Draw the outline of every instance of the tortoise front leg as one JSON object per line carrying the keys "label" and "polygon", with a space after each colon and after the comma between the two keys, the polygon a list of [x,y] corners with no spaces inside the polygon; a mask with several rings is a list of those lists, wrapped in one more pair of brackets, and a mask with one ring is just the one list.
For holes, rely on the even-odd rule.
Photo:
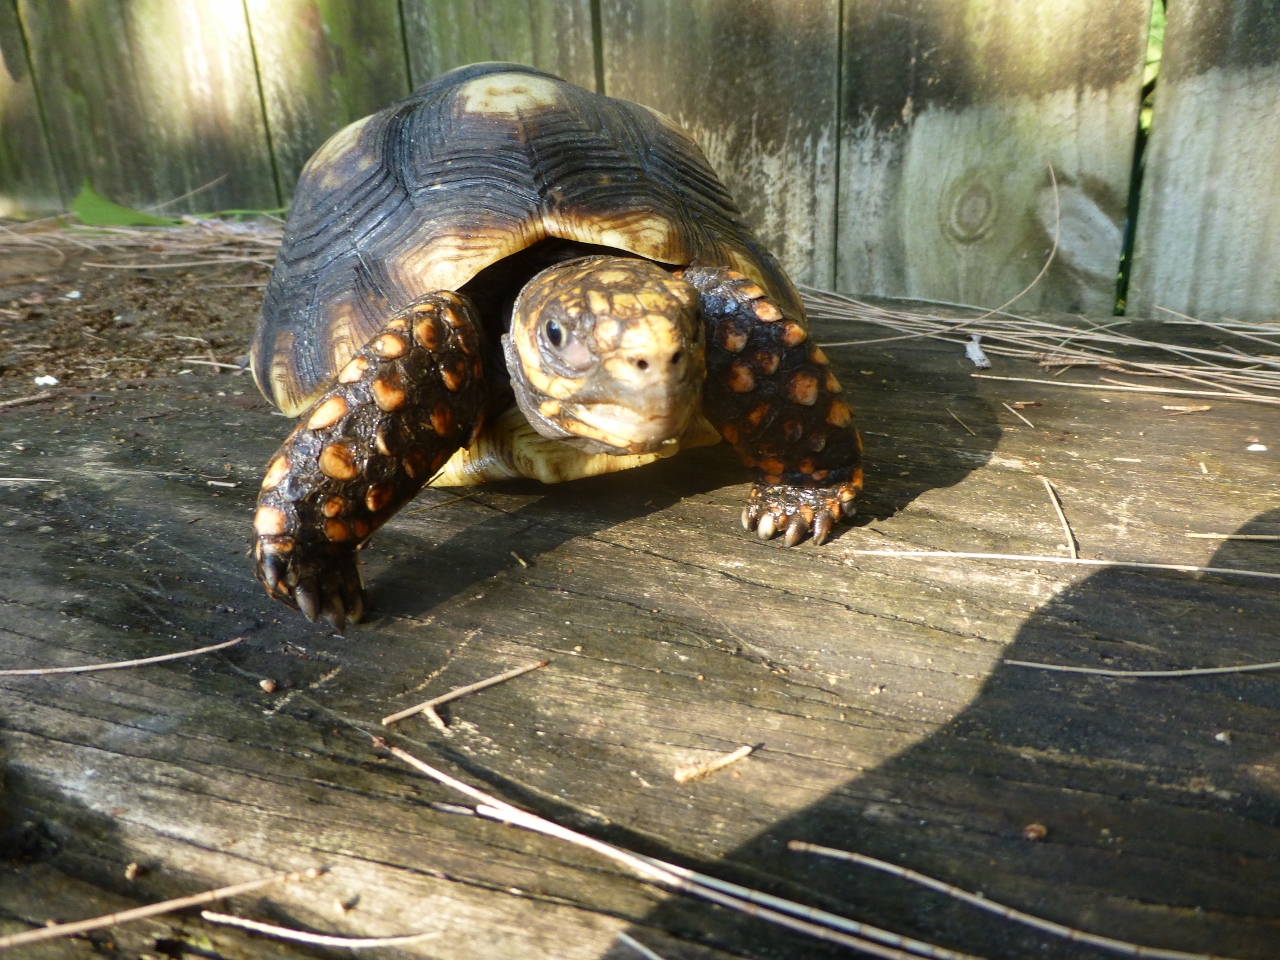
{"label": "tortoise front leg", "polygon": [[758,285],[734,271],[721,268],[689,268],[682,277],[700,291],[707,333],[704,414],[738,453],[755,481],[741,519],[745,528],[768,540],[783,530],[787,547],[797,544],[811,531],[818,545],[829,537],[834,522],[854,515],[854,501],[862,486],[861,443],[849,406],[840,398],[841,389],[821,349],[809,341],[799,317],[789,317]]}
{"label": "tortoise front leg", "polygon": [[471,302],[450,291],[429,295],[389,320],[378,334],[350,360],[269,462],[254,521],[257,575],[271,596],[302,611],[313,622],[322,614],[340,631],[348,618],[359,622],[366,608],[355,550],[430,479],[479,426],[485,397],[481,328]]}

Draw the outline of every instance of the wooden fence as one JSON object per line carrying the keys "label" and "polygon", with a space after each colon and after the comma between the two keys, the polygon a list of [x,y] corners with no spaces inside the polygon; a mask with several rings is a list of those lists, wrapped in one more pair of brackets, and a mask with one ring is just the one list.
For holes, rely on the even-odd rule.
{"label": "wooden fence", "polygon": [[[653,105],[690,127],[760,233],[800,282],[853,292],[1000,305],[1036,278],[1059,228],[1058,252],[1044,278],[1018,302],[1018,309],[1111,313],[1130,203],[1151,0],[534,0],[0,0],[0,217],[64,209],[86,178],[112,200],[143,207],[217,183],[165,209],[183,211],[284,206],[308,154],[338,127],[384,106],[441,71],[475,60],[505,59],[534,64],[581,85]],[[1205,317],[1276,319],[1280,314],[1280,5],[1274,0],[1171,0],[1160,83],[1137,215],[1129,313],[1160,316],[1160,307]]]}

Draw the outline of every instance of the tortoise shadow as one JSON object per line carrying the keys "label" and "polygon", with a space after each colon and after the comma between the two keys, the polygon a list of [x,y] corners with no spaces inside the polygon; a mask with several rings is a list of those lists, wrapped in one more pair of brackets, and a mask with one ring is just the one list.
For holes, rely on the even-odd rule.
{"label": "tortoise shadow", "polygon": [[[749,841],[719,862],[688,865],[901,933],[984,956],[1100,957],[1108,954],[1038,933],[908,883],[852,864],[787,850],[788,840],[799,839],[881,858],[1052,920],[1137,942],[1246,958],[1272,957],[1280,933],[1280,682],[1268,672],[1167,679],[1120,679],[1028,669],[1001,663],[962,713],[920,742]],[[1035,611],[1004,652],[1004,659],[1140,670],[1280,661],[1280,594],[1268,581],[1201,577],[1169,572],[1106,570],[1085,579]],[[690,922],[692,910],[676,898],[647,917],[639,935],[652,941],[656,930],[754,958],[846,956],[836,948],[741,917],[724,918],[700,932]],[[1280,572],[1280,558],[1264,544],[1227,542],[1208,565]],[[1280,509],[1256,516],[1239,533],[1280,533]],[[676,938],[662,945],[668,955],[708,956],[702,949]],[[623,960],[631,954],[615,945],[604,960]]]}

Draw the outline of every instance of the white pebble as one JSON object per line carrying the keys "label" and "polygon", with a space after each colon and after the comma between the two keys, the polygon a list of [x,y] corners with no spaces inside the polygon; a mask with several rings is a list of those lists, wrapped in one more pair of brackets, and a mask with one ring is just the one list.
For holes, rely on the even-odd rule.
{"label": "white pebble", "polygon": [[34,383],[39,386],[51,386],[58,385],[59,382],[57,378],[49,375],[42,375],[34,378]]}
{"label": "white pebble", "polygon": [[71,300],[80,299],[82,295],[80,291],[72,291],[64,295],[66,299]]}
{"label": "white pebble", "polygon": [[1266,445],[1259,443],[1254,443],[1247,446],[1247,451],[1252,452],[1265,452],[1269,449]]}

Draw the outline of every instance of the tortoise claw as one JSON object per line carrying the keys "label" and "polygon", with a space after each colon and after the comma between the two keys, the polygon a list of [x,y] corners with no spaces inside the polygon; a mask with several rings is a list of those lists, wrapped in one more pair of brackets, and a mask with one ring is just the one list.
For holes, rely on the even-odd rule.
{"label": "tortoise claw", "polygon": [[310,622],[316,622],[320,612],[320,597],[313,582],[300,582],[293,592],[298,608]]}
{"label": "tortoise claw", "polygon": [[287,564],[283,558],[274,554],[267,554],[261,558],[261,579],[270,594],[275,594],[280,583],[284,578],[287,572]]}
{"label": "tortoise claw", "polygon": [[338,634],[344,632],[346,625],[346,611],[341,594],[335,593],[327,596],[324,614],[326,619]]}
{"label": "tortoise claw", "polygon": [[765,513],[759,521],[757,528],[757,534],[761,540],[770,540],[776,534],[776,522],[772,513]]}
{"label": "tortoise claw", "polygon": [[801,542],[807,534],[809,529],[808,524],[800,513],[793,514],[787,527],[784,539],[785,546],[792,547]]}
{"label": "tortoise claw", "polygon": [[826,542],[829,538],[834,524],[832,517],[828,514],[823,513],[815,516],[813,528],[813,538],[814,544],[819,546]]}

